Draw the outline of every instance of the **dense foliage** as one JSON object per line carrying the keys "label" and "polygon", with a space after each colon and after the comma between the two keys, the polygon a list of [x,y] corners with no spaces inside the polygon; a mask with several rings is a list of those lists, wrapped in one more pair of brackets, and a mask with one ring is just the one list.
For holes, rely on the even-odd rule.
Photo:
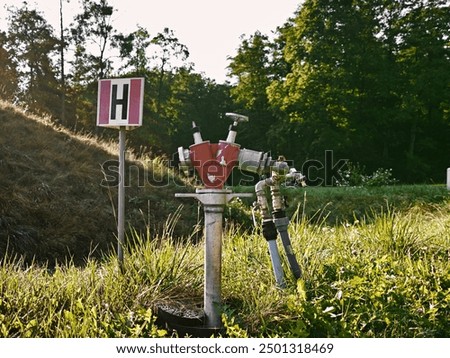
{"label": "dense foliage", "polygon": [[[420,181],[432,177],[436,179],[442,176],[449,159],[436,153],[441,150],[447,154],[449,142],[441,139],[449,134],[450,55],[449,50],[450,13],[448,2],[439,0],[414,2],[382,0],[360,1],[338,0],[306,0],[291,21],[279,28],[278,37],[272,42],[258,32],[246,39],[231,65],[232,75],[238,78],[238,83],[231,93],[243,107],[256,114],[269,106],[272,110],[272,124],[267,132],[276,150],[301,163],[308,158],[321,159],[325,150],[332,149],[335,156],[363,163],[371,172],[379,167],[393,168],[396,176],[405,181]],[[258,66],[257,56],[264,59],[264,66]]]}
{"label": "dense foliage", "polygon": [[[219,84],[194,71],[189,59],[189,49],[181,43],[171,29],[166,28],[153,35],[140,25],[130,34],[120,33],[114,26],[113,15],[117,10],[106,0],[80,0],[80,11],[69,25],[61,23],[61,30],[57,34],[40,12],[26,3],[9,9],[8,31],[0,33],[0,73],[5,80],[0,87],[1,98],[18,103],[34,112],[50,114],[54,120],[76,130],[100,132],[95,126],[97,80],[101,78],[141,76],[146,79],[145,119],[143,128],[130,134],[130,144],[139,150],[171,156],[178,146],[192,143],[189,131],[192,120],[202,127],[205,138],[216,141],[225,137],[227,125],[220,115],[228,111],[241,112],[250,116],[251,122],[240,127],[239,142],[245,147],[282,154],[296,163],[296,168],[308,172],[308,160],[324,161],[324,151],[332,150],[336,159],[348,159],[363,166],[371,173],[380,168],[392,168],[394,177],[404,182],[443,181],[445,168],[449,166],[448,157],[438,154],[450,152],[450,57],[449,52],[450,12],[448,0],[401,1],[387,0],[300,0],[297,12],[271,36],[257,32],[243,36],[236,55],[230,57],[229,74],[232,83]],[[321,177],[325,175],[323,167],[318,169]],[[61,13],[65,3],[61,1]]]}

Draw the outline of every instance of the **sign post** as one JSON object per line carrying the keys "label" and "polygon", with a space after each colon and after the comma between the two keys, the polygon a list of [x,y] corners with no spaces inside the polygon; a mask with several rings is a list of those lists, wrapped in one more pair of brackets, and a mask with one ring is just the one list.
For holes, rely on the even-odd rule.
{"label": "sign post", "polygon": [[98,90],[97,126],[114,128],[119,129],[119,169],[117,222],[118,248],[118,258],[120,266],[123,267],[123,253],[125,230],[125,152],[126,130],[134,129],[142,125],[143,112],[144,78],[121,78],[119,79],[103,79],[98,82]]}
{"label": "sign post", "polygon": [[117,251],[118,255],[118,259],[121,266],[123,265],[123,253],[124,241],[125,213],[125,183],[124,185],[125,177],[125,151],[126,131],[124,127],[119,128],[119,169],[118,198],[118,223],[117,227],[118,235],[118,247]]}

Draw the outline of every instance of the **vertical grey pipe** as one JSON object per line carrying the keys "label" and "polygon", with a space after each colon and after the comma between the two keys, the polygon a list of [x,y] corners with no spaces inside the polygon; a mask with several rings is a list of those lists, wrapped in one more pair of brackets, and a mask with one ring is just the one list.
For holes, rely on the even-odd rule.
{"label": "vertical grey pipe", "polygon": [[204,265],[204,301],[205,323],[208,328],[221,328],[221,267],[222,245],[222,224],[224,205],[204,205],[205,221],[205,242]]}
{"label": "vertical grey pipe", "polygon": [[253,194],[247,193],[237,193],[233,194],[230,190],[218,189],[197,189],[195,194],[191,193],[177,193],[175,197],[194,197],[202,203],[204,208],[205,226],[204,277],[204,302],[205,324],[206,328],[221,328],[221,315],[222,311],[221,290],[221,270],[222,264],[221,260],[222,252],[222,231],[223,213],[225,205],[234,197],[249,197]]}
{"label": "vertical grey pipe", "polygon": [[282,270],[281,258],[279,254],[279,253],[276,240],[267,240],[268,244],[271,261],[275,279],[278,287],[283,288],[287,287],[286,286],[283,269]]}
{"label": "vertical grey pipe", "polygon": [[291,271],[296,279],[299,279],[301,276],[301,270],[298,263],[294,252],[292,246],[288,231],[288,227],[289,221],[285,214],[280,214],[284,217],[275,217],[281,213],[274,213],[274,223],[280,235],[285,251]]}
{"label": "vertical grey pipe", "polygon": [[296,279],[299,279],[301,276],[301,270],[298,263],[294,252],[292,246],[288,231],[289,220],[286,215],[285,211],[285,207],[284,200],[281,195],[279,182],[277,179],[277,175],[276,173],[272,175],[273,180],[273,184],[270,188],[272,197],[273,219],[276,228],[280,235],[282,243],[284,247],[286,255],[291,271]]}
{"label": "vertical grey pipe", "polygon": [[255,186],[255,191],[257,198],[257,206],[261,212],[263,219],[262,227],[263,235],[267,242],[275,279],[277,284],[281,288],[285,288],[284,272],[282,267],[281,260],[276,240],[277,238],[277,232],[270,214],[269,207],[265,193],[266,186],[273,183],[271,178],[259,181]]}

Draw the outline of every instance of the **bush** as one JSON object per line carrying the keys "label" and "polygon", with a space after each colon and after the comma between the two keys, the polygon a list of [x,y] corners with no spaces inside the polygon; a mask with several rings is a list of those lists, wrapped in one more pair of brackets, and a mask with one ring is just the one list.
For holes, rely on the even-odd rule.
{"label": "bush", "polygon": [[347,162],[346,168],[338,172],[340,176],[340,180],[337,180],[337,186],[352,187],[368,187],[379,186],[392,185],[398,183],[398,180],[394,178],[392,173],[392,169],[379,168],[374,172],[370,175],[365,174],[365,167],[357,163]]}

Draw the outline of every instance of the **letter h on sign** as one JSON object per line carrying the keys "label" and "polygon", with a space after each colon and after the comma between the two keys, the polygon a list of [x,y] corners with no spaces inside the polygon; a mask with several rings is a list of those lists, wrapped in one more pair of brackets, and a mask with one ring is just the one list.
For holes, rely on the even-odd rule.
{"label": "letter h on sign", "polygon": [[144,78],[123,78],[121,79],[108,79],[100,80],[98,84],[98,99],[97,126],[114,127],[134,127],[142,125],[144,85]]}

